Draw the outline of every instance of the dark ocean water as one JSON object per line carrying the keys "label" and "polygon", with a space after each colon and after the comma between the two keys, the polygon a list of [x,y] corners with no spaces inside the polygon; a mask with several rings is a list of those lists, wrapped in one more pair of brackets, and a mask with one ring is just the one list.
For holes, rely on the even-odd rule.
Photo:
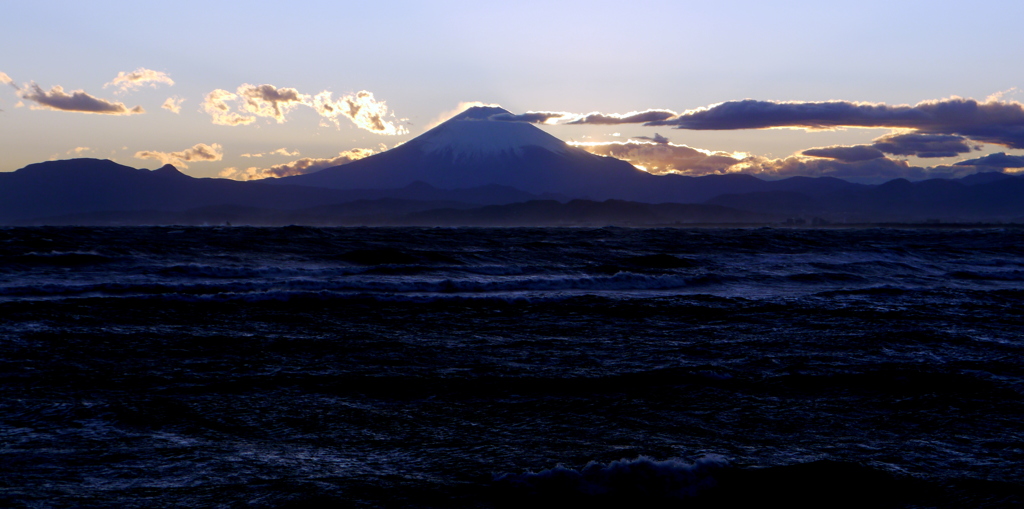
{"label": "dark ocean water", "polygon": [[1024,229],[855,229],[331,229],[279,228],[0,228],[0,506],[41,508],[160,507],[722,507],[783,504],[793,507],[1014,507],[1024,501]]}

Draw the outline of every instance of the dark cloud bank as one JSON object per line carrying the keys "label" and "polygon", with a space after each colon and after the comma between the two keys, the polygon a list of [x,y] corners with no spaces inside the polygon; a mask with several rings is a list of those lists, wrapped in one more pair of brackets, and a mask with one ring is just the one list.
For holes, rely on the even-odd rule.
{"label": "dark cloud bank", "polygon": [[61,86],[53,86],[50,91],[45,91],[36,84],[32,83],[18,95],[23,99],[34,102],[43,108],[64,111],[99,114],[122,115],[131,115],[145,113],[144,109],[140,105],[130,109],[124,103],[109,101],[94,97],[81,90],[66,93]]}
{"label": "dark cloud bank", "polygon": [[943,134],[956,135],[976,141],[1001,145],[1012,148],[1024,148],[1024,107],[1021,103],[997,101],[981,102],[972,99],[954,98],[921,102],[914,106],[904,105],[867,104],[843,101],[813,102],[782,102],[747,100],[726,102],[706,108],[685,112],[673,118],[645,122],[650,126],[669,126],[680,129],[707,130],[755,129],[778,127],[793,127],[813,129],[825,129],[839,127],[859,127],[913,129],[926,134]]}

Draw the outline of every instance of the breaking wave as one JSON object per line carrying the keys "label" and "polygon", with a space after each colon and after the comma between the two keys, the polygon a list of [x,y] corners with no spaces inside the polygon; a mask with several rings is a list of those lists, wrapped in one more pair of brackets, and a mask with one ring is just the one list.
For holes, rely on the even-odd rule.
{"label": "breaking wave", "polygon": [[728,461],[718,455],[706,455],[693,462],[677,459],[659,461],[643,456],[633,459],[621,459],[607,464],[592,462],[577,470],[560,465],[550,469],[522,474],[505,474],[495,477],[495,483],[518,495],[560,499],[571,498],[599,498],[606,503],[613,501],[633,502],[657,500],[662,501],[680,500],[693,497],[717,485],[715,474],[728,466]]}

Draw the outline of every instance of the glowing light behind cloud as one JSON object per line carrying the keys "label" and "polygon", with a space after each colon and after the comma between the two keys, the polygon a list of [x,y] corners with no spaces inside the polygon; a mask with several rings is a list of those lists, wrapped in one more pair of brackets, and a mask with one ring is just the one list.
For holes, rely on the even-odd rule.
{"label": "glowing light behind cloud", "polygon": [[[340,118],[346,118],[358,127],[377,134],[392,135],[407,134],[407,129],[396,120],[384,101],[378,101],[371,92],[365,91],[347,95],[335,100],[331,91],[323,91],[314,95],[303,94],[294,88],[278,88],[269,84],[256,85],[242,84],[234,93],[221,89],[216,89],[207,95],[202,107],[211,117],[214,124],[231,126],[251,124],[257,117],[272,118],[278,123],[286,122],[288,113],[300,106],[310,107],[329,123],[340,128]],[[231,103],[239,110],[234,112]]]}
{"label": "glowing light behind cloud", "polygon": [[685,112],[673,118],[646,122],[646,126],[671,126],[679,129],[704,130],[763,129],[767,128],[790,127],[805,129],[825,129],[839,127],[891,128],[913,129],[922,133],[957,135],[981,142],[1016,148],[1024,148],[1024,104],[1014,101],[988,100],[984,102],[954,96],[946,99],[919,102],[915,106],[841,101],[809,102],[784,102],[751,100],[731,101]]}
{"label": "glowing light behind cloud", "polygon": [[68,95],[61,86],[53,86],[50,91],[45,91],[35,83],[30,83],[26,88],[19,91],[19,96],[23,99],[35,103],[31,108],[96,114],[119,115],[125,116],[145,113],[144,109],[140,106],[129,108],[122,103],[97,98],[88,94],[82,90],[73,91]]}
{"label": "glowing light behind cloud", "polygon": [[159,161],[164,164],[170,164],[180,168],[188,168],[188,162],[212,161],[219,161],[223,159],[222,147],[220,144],[214,143],[210,145],[199,143],[188,149],[176,152],[144,151],[140,151],[135,153],[134,157],[140,159],[154,159]]}
{"label": "glowing light behind cloud", "polygon": [[[337,157],[329,158],[303,158],[286,163],[271,166],[267,168],[255,167],[250,167],[243,170],[233,167],[226,168],[219,173],[220,177],[238,180],[255,180],[290,176],[310,173],[331,167],[346,164],[356,160],[364,158],[377,153],[374,149],[356,148],[346,151],[341,151]],[[280,149],[271,153],[280,153],[286,149]]]}
{"label": "glowing light behind cloud", "polygon": [[210,115],[213,123],[219,125],[233,126],[250,124],[255,121],[255,117],[251,116],[244,116],[232,111],[228,101],[235,101],[240,97],[224,89],[217,89],[207,94],[202,105],[203,110]]}
{"label": "glowing light behind cloud", "polygon": [[131,72],[119,72],[117,76],[110,82],[106,83],[103,88],[114,87],[118,88],[120,93],[138,89],[147,85],[154,88],[161,84],[173,86],[174,82],[166,73],[140,67],[136,70]]}
{"label": "glowing light behind cloud", "polygon": [[292,151],[288,151],[287,148],[281,148],[269,152],[263,153],[245,153],[240,155],[240,157],[247,158],[260,158],[266,156],[274,155],[289,156],[297,156],[301,154],[298,150]]}
{"label": "glowing light behind cloud", "polygon": [[248,84],[243,84],[236,90],[245,111],[260,117],[274,118],[278,123],[285,123],[285,114],[299,105],[306,104],[307,97],[299,93],[295,88],[279,88],[266,84],[257,86]]}
{"label": "glowing light behind cloud", "polygon": [[746,155],[692,148],[686,145],[679,145],[664,141],[652,141],[636,139],[630,139],[623,142],[570,142],[571,145],[598,155],[613,157],[624,160],[643,170],[653,174],[663,174],[674,173],[688,175],[700,175],[730,172],[730,168],[739,163]]}
{"label": "glowing light behind cloud", "polygon": [[186,99],[177,96],[173,96],[166,99],[161,106],[162,109],[166,109],[176,114],[180,114],[182,104]]}
{"label": "glowing light behind cloud", "polygon": [[624,114],[607,114],[596,112],[582,114],[554,111],[531,111],[521,114],[500,114],[492,116],[490,120],[534,123],[552,125],[561,123],[569,125],[581,125],[586,124],[609,125],[642,123],[668,119],[678,115],[674,111],[649,109],[644,111],[636,111]]}
{"label": "glowing light behind cloud", "polygon": [[424,129],[424,132],[435,127],[472,107],[485,107],[500,108],[500,104],[490,103],[486,103],[478,101],[465,101],[459,103],[455,108],[444,112],[433,119]]}

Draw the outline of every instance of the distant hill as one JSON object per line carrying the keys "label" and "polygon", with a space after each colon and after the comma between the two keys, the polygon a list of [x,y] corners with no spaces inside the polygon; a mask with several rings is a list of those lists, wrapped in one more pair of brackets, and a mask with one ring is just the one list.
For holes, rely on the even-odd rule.
{"label": "distant hill", "polygon": [[594,155],[569,145],[528,123],[493,120],[494,115],[509,113],[501,108],[471,108],[397,148],[343,165],[293,177],[244,182],[214,178],[193,178],[168,165],[155,170],[136,169],[107,160],[77,159],[36,163],[10,173],[0,173],[0,225],[39,224],[167,224],[456,225],[637,225],[715,223],[823,223],[1024,221],[1024,177],[998,173],[980,173],[960,179],[936,179],[914,182],[899,178],[880,185],[864,185],[828,177],[798,177],[769,181],[742,174],[700,176],[650,175],[619,159]]}
{"label": "distant hill", "polygon": [[832,190],[819,189],[811,192],[773,191],[723,194],[705,203],[761,213],[808,218],[817,217],[831,221],[848,222],[866,222],[977,221],[1024,221],[1024,177],[988,173],[973,175],[957,180],[933,179],[916,182],[896,179],[877,186],[839,187]]}
{"label": "distant hill", "polygon": [[511,203],[536,199],[540,196],[504,186],[492,185],[466,189],[438,189],[421,182],[396,189],[380,190],[338,190],[293,186],[269,185],[264,181],[241,182],[227,179],[193,178],[168,165],[155,170],[136,169],[107,160],[89,159],[72,159],[33,164],[14,172],[0,174],[0,224],[42,223],[48,218],[68,222],[70,218],[100,217],[95,214],[114,213],[120,218],[129,213],[179,212],[207,207],[233,207],[240,209],[292,210],[369,200],[391,199],[425,202],[463,203],[467,206]]}

